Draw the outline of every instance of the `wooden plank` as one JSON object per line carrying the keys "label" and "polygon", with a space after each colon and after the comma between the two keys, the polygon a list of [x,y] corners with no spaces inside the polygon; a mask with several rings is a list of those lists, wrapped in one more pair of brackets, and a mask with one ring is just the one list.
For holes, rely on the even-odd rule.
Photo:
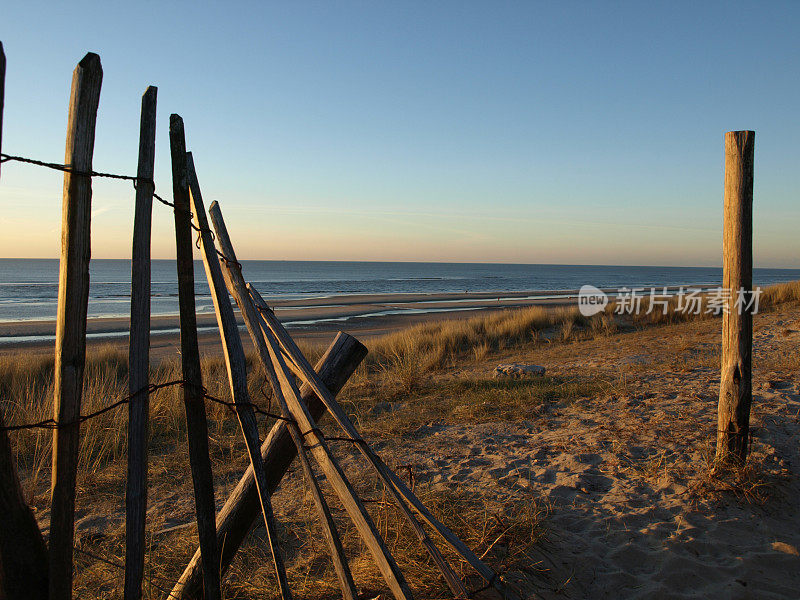
{"label": "wooden plank", "polygon": [[221,598],[216,531],[213,476],[208,446],[208,432],[204,392],[202,380],[195,311],[193,248],[189,202],[189,190],[186,159],[184,125],[180,116],[173,114],[170,118],[170,148],[171,152],[178,280],[184,406],[186,413],[188,446],[194,493],[203,571],[203,588],[206,600],[217,600]]}
{"label": "wooden plank", "polygon": [[0,598],[7,600],[48,600],[48,568],[47,551],[44,540],[34,515],[24,498],[17,472],[14,458],[8,436],[4,430],[3,411],[0,409],[0,514],[3,520],[0,530]]}
{"label": "wooden plank", "polygon": [[[54,389],[54,419],[61,425],[53,434],[52,504],[49,546],[49,591],[51,600],[65,600],[72,597],[75,492],[79,451],[79,425],[85,361],[86,322],[89,287],[90,231],[92,184],[90,176],[65,172],[63,188],[62,234],[55,350]],[[65,163],[77,171],[91,172],[96,120],[103,74],[99,56],[89,52],[79,63],[73,73],[65,156]]]}
{"label": "wooden plank", "polygon": [[[328,543],[333,563],[345,600],[355,600],[358,595],[337,530],[328,506],[307,456],[301,434],[296,422],[286,422],[316,507],[325,538]],[[284,417],[289,418],[291,414],[284,396],[284,391],[291,394],[291,390],[285,390],[278,379],[260,325],[261,319],[251,300],[239,265],[235,262],[226,262],[221,259],[222,270],[230,293],[236,302],[242,314],[247,328]],[[224,232],[219,235],[221,240],[228,240],[227,234],[218,203],[213,202],[208,210],[216,232]],[[232,247],[228,243],[227,250],[231,253],[223,252],[229,259],[236,260]],[[227,248],[223,242],[221,248]]]}
{"label": "wooden plank", "polygon": [[[387,485],[390,491],[394,490],[414,507],[423,519],[436,529],[449,544],[488,582],[507,598],[515,598],[514,594],[506,588],[494,572],[484,563],[454,534],[437,520],[431,518],[431,514],[419,500],[385,464],[367,443],[355,443],[357,447]],[[288,333],[260,295],[251,284],[248,289],[267,326],[278,341],[280,345],[292,358],[303,374],[303,378],[321,398],[337,422],[352,440],[360,439],[358,432],[346,414],[309,367],[309,363]]]}
{"label": "wooden plank", "polygon": [[[3,120],[4,98],[4,90],[6,66],[6,59],[2,42],[0,42],[0,153],[2,150],[2,142]],[[0,166],[0,175],[1,173],[1,164]]]}
{"label": "wooden plank", "polygon": [[231,305],[209,226],[191,153],[187,153],[186,158],[189,185],[195,224],[200,231],[201,252],[220,332],[232,396],[250,459],[255,475],[277,578],[281,595],[284,600],[291,600],[291,594],[277,537],[277,530],[271,503],[260,447],[257,423],[250,399],[247,382],[246,360],[235,316]]}
{"label": "wooden plank", "polygon": [[150,86],[142,97],[139,150],[131,267],[131,309],[129,347],[129,393],[132,397],[129,406],[128,466],[126,492],[126,550],[124,596],[125,600],[139,600],[142,595],[142,583],[144,571],[145,533],[147,502],[147,482],[149,415],[149,392],[145,389],[149,383],[150,311],[151,279],[151,218],[154,187],[151,182],[154,174],[157,88]]}
{"label": "wooden plank", "polygon": [[718,426],[715,463],[745,464],[748,448],[750,410],[752,398],[752,307],[736,304],[739,292],[748,300],[752,294],[752,219],[755,131],[732,131],[725,134],[725,174],[723,252],[723,288],[731,293],[722,317],[722,343],[720,388],[718,410]]}
{"label": "wooden plank", "polygon": [[[224,574],[255,520],[260,516],[260,504],[252,467],[249,467],[218,514],[217,539],[221,549],[220,571]],[[315,370],[332,394],[337,394],[367,354],[367,349],[355,338],[340,331],[317,364]],[[274,492],[297,453],[285,421],[279,421],[274,424],[261,447],[270,494]],[[198,599],[201,586],[202,567],[198,548],[169,596],[176,600]],[[301,390],[303,402],[316,421],[325,415],[325,407],[308,385],[302,385]]]}
{"label": "wooden plank", "polygon": [[[262,319],[256,319],[270,353],[269,359],[264,358],[265,370],[277,375],[280,385],[275,386],[277,396],[283,388],[292,391],[284,397],[289,411],[312,443],[311,451],[323,470],[330,484],[339,497],[373,556],[388,585],[397,598],[411,598],[411,593],[397,565],[377,531],[372,520],[322,438],[317,432],[315,423],[300,399],[300,394],[295,385],[286,375],[285,368],[278,344],[272,347],[269,330],[261,326]],[[231,260],[235,260],[235,253],[218,205],[212,214],[218,241],[223,254]],[[248,290],[242,289],[243,279],[238,279],[239,286],[234,286],[236,294],[246,294]],[[280,367],[275,369],[271,366],[273,362]],[[247,321],[254,321],[253,314]],[[249,303],[243,302],[244,307]],[[251,322],[248,328],[255,323]]]}

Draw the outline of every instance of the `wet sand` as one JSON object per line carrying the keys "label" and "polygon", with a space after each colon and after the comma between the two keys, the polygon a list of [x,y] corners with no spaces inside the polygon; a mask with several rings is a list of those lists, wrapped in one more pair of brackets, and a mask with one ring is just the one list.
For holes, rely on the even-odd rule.
{"label": "wet sand", "polygon": [[[468,318],[480,314],[504,309],[540,305],[576,305],[575,293],[548,291],[522,291],[501,293],[357,295],[278,301],[271,304],[276,314],[297,339],[313,342],[327,343],[341,329],[363,340],[424,322],[449,319]],[[0,355],[22,352],[46,353],[54,350],[55,320],[0,323]],[[179,321],[176,315],[151,317],[151,355],[156,361],[179,353]],[[87,322],[87,342],[89,349],[111,345],[127,348],[128,318],[97,318]],[[211,314],[197,314],[197,320],[201,354],[217,354],[221,352],[215,316]],[[242,327],[243,342],[248,350],[251,344],[237,310],[237,318]]]}

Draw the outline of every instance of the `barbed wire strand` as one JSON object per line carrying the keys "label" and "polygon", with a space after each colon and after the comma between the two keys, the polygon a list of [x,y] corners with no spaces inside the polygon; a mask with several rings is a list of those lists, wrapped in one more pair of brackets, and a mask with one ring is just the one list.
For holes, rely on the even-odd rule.
{"label": "barbed wire strand", "polygon": [[[175,380],[156,384],[150,384],[125,397],[95,411],[81,416],[77,419],[59,424],[53,417],[37,422],[0,427],[0,431],[7,432],[13,432],[25,430],[40,429],[50,430],[61,429],[81,424],[120,407],[131,402],[140,394],[146,392],[150,394],[162,389],[176,386],[187,387],[191,385],[185,380]],[[199,390],[204,400],[223,406],[235,413],[239,407],[249,407],[257,414],[269,418],[298,425],[296,420],[264,409],[251,402],[227,401],[209,394],[206,388],[201,386]],[[360,438],[325,436],[321,429],[315,427],[302,434],[303,438],[313,432],[323,441],[343,441],[358,444],[367,444],[366,440]]]}
{"label": "barbed wire strand", "polygon": [[[70,165],[48,162],[20,156],[0,153],[0,164],[8,162],[18,162],[51,169],[80,176],[106,178],[118,180],[131,181],[136,190],[141,183],[149,184],[152,188],[152,197],[164,205],[172,208],[176,211],[187,213],[190,220],[190,226],[199,233],[195,245],[200,250],[201,237],[203,233],[208,233],[211,237],[212,242],[215,241],[215,234],[210,228],[198,228],[192,221],[194,216],[192,212],[175,206],[174,202],[166,200],[155,192],[156,187],[154,180],[150,178],[142,178],[135,176],[95,171],[82,171],[74,168]],[[241,264],[235,260],[231,259],[215,248],[214,249],[217,255],[228,265],[235,265],[241,268]]]}
{"label": "barbed wire strand", "polygon": [[[0,431],[10,432],[31,429],[60,429],[81,424],[117,408],[132,401],[137,396],[145,392],[151,394],[161,389],[175,386],[188,387],[190,384],[184,380],[175,380],[157,384],[150,384],[125,397],[95,411],[81,416],[76,419],[59,424],[53,417],[38,422],[0,427]],[[256,404],[248,402],[227,401],[209,394],[205,387],[201,387],[200,392],[203,399],[226,407],[233,411],[240,407],[249,407],[259,414],[266,417],[284,421],[295,422],[294,420],[261,408]]]}

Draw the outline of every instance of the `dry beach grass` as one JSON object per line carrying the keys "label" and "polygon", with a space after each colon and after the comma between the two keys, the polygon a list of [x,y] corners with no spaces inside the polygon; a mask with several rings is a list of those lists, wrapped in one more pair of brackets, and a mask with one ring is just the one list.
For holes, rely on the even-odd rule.
{"label": "dry beach grass", "polygon": [[[413,477],[416,489],[437,515],[529,597],[593,598],[790,597],[800,585],[797,434],[800,397],[796,376],[800,365],[800,283],[768,288],[755,323],[753,443],[747,468],[720,479],[710,471],[718,376],[719,320],[653,312],[640,318],[582,317],[575,310],[535,308],[503,311],[484,317],[422,325],[370,341],[371,354],[339,397],[363,433],[404,477]],[[78,499],[76,593],[85,598],[119,597],[123,580],[118,564],[124,555],[124,511],[126,412],[124,408],[83,424]],[[196,545],[182,406],[176,389],[163,389],[152,396],[150,492],[146,594],[163,598]],[[336,583],[299,469],[292,469],[274,498],[294,592],[299,597],[338,597]],[[396,512],[348,446],[336,448],[419,597],[447,597],[446,588]],[[0,362],[0,387],[6,424],[33,422],[52,416],[52,360],[21,355]],[[11,434],[26,493],[46,533],[49,520],[50,431],[22,431]],[[235,420],[223,406],[207,406],[219,505],[245,469],[246,457]],[[275,589],[262,529],[256,528],[234,563],[224,591],[227,598],[273,597]],[[111,348],[88,357],[83,413],[90,412],[126,394],[127,356]],[[383,587],[360,542],[337,512],[358,586],[376,595]],[[492,379],[492,367],[508,360],[546,365],[547,377],[528,380]],[[222,360],[205,358],[202,375],[211,395],[229,398]],[[266,408],[270,402],[259,365],[250,363],[250,386],[253,399]],[[152,381],[180,379],[178,363],[168,360],[153,366]],[[304,348],[313,358],[321,347]]]}

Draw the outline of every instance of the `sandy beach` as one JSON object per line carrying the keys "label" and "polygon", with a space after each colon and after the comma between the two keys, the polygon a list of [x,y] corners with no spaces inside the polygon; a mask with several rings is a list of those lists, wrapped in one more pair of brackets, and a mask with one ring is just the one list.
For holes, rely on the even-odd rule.
{"label": "sandy beach", "polygon": [[[337,331],[344,330],[363,339],[392,332],[414,324],[436,320],[466,318],[482,313],[504,309],[540,305],[555,306],[576,304],[574,293],[547,290],[497,293],[352,295],[278,301],[271,304],[276,314],[297,339],[328,342]],[[0,322],[0,355],[24,352],[44,353],[52,351],[56,324],[54,320]],[[129,321],[126,317],[89,319],[87,326],[87,342],[90,348],[105,345],[127,347]],[[179,347],[179,321],[177,315],[151,317],[151,356],[156,360],[175,355]],[[197,314],[198,335],[202,354],[221,354],[215,314]],[[246,349],[251,346],[238,311],[236,311]]]}

